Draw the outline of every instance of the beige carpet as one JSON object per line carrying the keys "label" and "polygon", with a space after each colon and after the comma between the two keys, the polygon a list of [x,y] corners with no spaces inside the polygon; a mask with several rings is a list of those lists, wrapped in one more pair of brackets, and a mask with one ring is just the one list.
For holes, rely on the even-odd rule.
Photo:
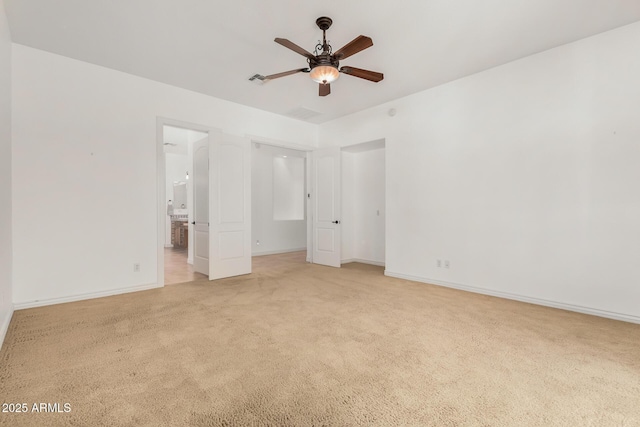
{"label": "beige carpet", "polygon": [[1,425],[136,426],[360,426],[640,426],[640,326],[386,277],[381,268],[356,264],[337,269],[306,264],[299,254],[255,258],[253,275],[213,282],[199,281],[150,291],[15,312],[0,358],[0,400],[4,403],[51,403],[70,404],[71,413],[0,413]]}

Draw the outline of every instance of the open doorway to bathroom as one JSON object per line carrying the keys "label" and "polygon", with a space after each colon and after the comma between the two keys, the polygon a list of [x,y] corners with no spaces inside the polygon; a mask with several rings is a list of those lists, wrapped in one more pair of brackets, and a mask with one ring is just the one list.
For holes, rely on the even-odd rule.
{"label": "open doorway to bathroom", "polygon": [[163,147],[165,166],[165,201],[166,205],[164,255],[164,285],[188,282],[199,279],[206,279],[207,276],[194,270],[194,225],[192,224],[194,216],[194,175],[193,170],[194,146],[200,141],[209,137],[207,133],[185,128],[163,125],[162,129]]}

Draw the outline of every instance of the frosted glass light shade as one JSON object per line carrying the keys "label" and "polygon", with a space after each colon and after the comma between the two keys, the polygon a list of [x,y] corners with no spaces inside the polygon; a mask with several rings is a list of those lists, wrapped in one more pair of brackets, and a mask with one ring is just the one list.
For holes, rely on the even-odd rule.
{"label": "frosted glass light shade", "polygon": [[312,69],[310,73],[310,77],[316,82],[321,83],[330,83],[336,80],[339,76],[339,72],[337,68],[332,66],[324,65],[319,65]]}

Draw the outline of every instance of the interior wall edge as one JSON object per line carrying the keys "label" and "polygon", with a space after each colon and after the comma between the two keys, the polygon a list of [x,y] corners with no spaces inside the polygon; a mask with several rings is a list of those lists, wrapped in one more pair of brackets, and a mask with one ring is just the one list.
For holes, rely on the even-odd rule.
{"label": "interior wall edge", "polygon": [[164,285],[153,283],[155,284],[142,285],[96,292],[72,295],[63,297],[40,300],[20,302],[14,303],[14,310],[20,310],[46,306],[91,299],[99,298],[123,294],[149,290],[163,287]]}
{"label": "interior wall edge", "polygon": [[0,323],[0,349],[1,349],[12,318],[14,310],[14,305],[12,304],[4,317],[4,319],[2,319],[2,323]]}
{"label": "interior wall edge", "polygon": [[570,304],[558,301],[547,300],[523,295],[492,290],[480,287],[415,276],[385,270],[384,274],[387,276],[397,278],[428,284],[460,290],[485,295],[523,302],[541,306],[549,307],[590,315],[626,322],[640,324],[640,317],[633,315],[608,311],[592,307],[587,307]]}
{"label": "interior wall edge", "polygon": [[273,255],[290,253],[297,252],[306,251],[308,247],[303,247],[297,248],[278,250],[270,251],[256,252],[252,253],[252,256],[260,256]]}
{"label": "interior wall edge", "polygon": [[[301,151],[308,152],[312,151],[318,148],[316,139],[315,145],[300,144],[300,143],[284,140],[275,139],[256,135],[249,134],[245,134],[244,137],[249,139],[253,143],[262,144],[282,148]],[[319,125],[315,125],[316,129]]]}
{"label": "interior wall edge", "polygon": [[377,266],[381,266],[384,267],[386,266],[385,262],[376,261],[357,258],[352,258],[348,259],[345,259],[341,260],[341,265],[347,264],[350,263],[359,263]]}

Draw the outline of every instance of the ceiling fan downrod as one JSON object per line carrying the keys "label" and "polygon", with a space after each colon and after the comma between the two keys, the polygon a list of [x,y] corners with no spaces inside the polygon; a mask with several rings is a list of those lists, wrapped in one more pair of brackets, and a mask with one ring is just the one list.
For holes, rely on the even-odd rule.
{"label": "ceiling fan downrod", "polygon": [[323,34],[323,39],[322,44],[318,44],[316,47],[316,51],[320,51],[320,49],[322,53],[327,53],[331,54],[331,46],[327,44],[326,37],[326,31],[331,27],[332,23],[332,19],[328,17],[321,17],[316,20],[317,26],[322,30]]}

